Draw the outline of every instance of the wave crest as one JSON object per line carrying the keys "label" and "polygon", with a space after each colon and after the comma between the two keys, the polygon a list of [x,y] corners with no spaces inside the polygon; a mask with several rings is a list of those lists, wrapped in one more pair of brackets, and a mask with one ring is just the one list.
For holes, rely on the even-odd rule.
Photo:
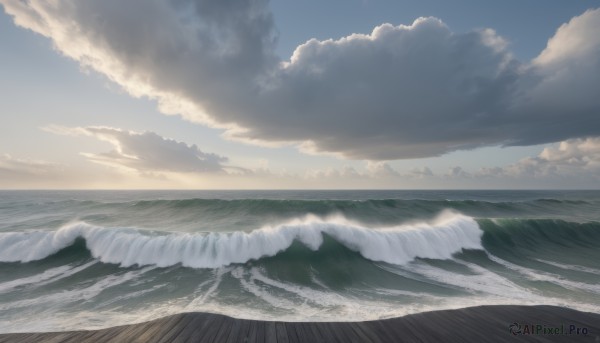
{"label": "wave crest", "polygon": [[214,268],[236,263],[243,263],[269,256],[273,256],[289,247],[297,240],[313,251],[317,251],[323,242],[324,233],[348,248],[358,252],[367,259],[395,264],[405,264],[417,258],[447,259],[463,249],[482,249],[481,238],[483,233],[474,219],[460,214],[445,212],[432,222],[424,222],[377,229],[369,228],[341,217],[321,218],[310,216],[275,226],[269,226],[249,232],[217,233],[161,233],[125,228],[109,228],[93,226],[83,222],[72,224],[53,231],[17,232],[0,233],[0,262],[26,262],[43,259],[73,244],[77,238],[83,238],[92,255],[103,262],[118,264],[124,267],[136,265],[154,265],[165,267],[180,264],[194,268]]}

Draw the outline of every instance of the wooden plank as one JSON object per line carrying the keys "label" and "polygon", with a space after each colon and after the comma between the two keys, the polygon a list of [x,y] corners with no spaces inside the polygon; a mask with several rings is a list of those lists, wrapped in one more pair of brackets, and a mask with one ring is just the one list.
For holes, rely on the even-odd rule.
{"label": "wooden plank", "polygon": [[221,327],[225,318],[224,316],[214,316],[210,317],[210,322],[208,326],[207,327],[206,334],[201,342],[211,343],[216,341],[215,339],[218,334]]}
{"label": "wooden plank", "polygon": [[286,327],[284,322],[277,322],[275,323],[276,333],[276,342],[279,343],[289,343]]}
{"label": "wooden plank", "polygon": [[[92,342],[114,342],[115,340],[116,339],[114,338],[126,330],[122,330],[104,329],[106,330],[101,330],[90,336],[89,340]],[[134,341],[132,340],[132,342],[136,342]]]}
{"label": "wooden plank", "polygon": [[44,338],[44,342],[51,343],[59,343],[67,339],[72,334],[68,333],[57,333],[52,336],[47,338]]}
{"label": "wooden plank", "polygon": [[188,341],[193,332],[198,329],[198,327],[202,325],[202,321],[207,317],[197,314],[188,314],[185,323],[187,324],[182,325],[181,329],[176,332],[169,334],[171,340],[165,340],[165,342],[183,342]]}
{"label": "wooden plank", "polygon": [[[364,322],[363,325],[369,328],[371,332],[373,332],[381,341],[386,342],[392,342],[399,337],[395,335],[392,336],[388,330],[387,326],[381,321],[370,321],[368,322]],[[410,342],[410,337],[405,336],[401,336]]]}
{"label": "wooden plank", "polygon": [[293,323],[293,328],[295,331],[297,339],[298,337],[298,342],[315,342],[316,338],[311,330],[306,325],[311,323],[304,323],[296,322],[298,323]]}
{"label": "wooden plank", "polygon": [[214,342],[226,342],[228,336],[232,328],[234,322],[238,321],[238,320],[230,318],[231,317],[225,317],[222,319],[224,319],[221,323],[219,330],[216,337],[215,336]]}
{"label": "wooden plank", "polygon": [[186,341],[189,342],[194,342],[192,343],[207,341],[203,338],[208,335],[209,331],[209,327],[212,323],[212,315],[202,313],[195,316],[195,320],[192,322],[191,326],[192,326],[187,334]]}
{"label": "wooden plank", "polygon": [[394,320],[387,320],[382,323],[382,329],[388,336],[395,337],[403,337],[407,341],[413,340],[416,341],[421,342],[424,340],[424,336],[428,335],[432,337],[432,339],[439,339],[437,330],[423,330],[422,328],[414,327],[413,320],[409,320],[398,322]]}
{"label": "wooden plank", "polygon": [[243,320],[234,319],[231,327],[226,337],[227,337],[225,341],[224,342],[230,343],[241,342],[244,340],[243,339],[240,335],[240,331],[241,327],[243,324]]}
{"label": "wooden plank", "polygon": [[268,321],[270,322],[265,322],[265,338],[264,342],[267,343],[273,343],[277,342],[277,335],[276,328],[277,322]]}
{"label": "wooden plank", "polygon": [[[240,333],[242,338],[244,342],[251,343],[256,343],[257,341],[257,322],[253,320],[245,320],[245,329],[244,327],[242,328]],[[243,332],[243,337],[242,335]]]}
{"label": "wooden plank", "polygon": [[179,336],[182,331],[184,331],[187,326],[193,321],[194,317],[193,315],[187,315],[180,318],[180,320],[176,322],[170,330],[166,331],[162,334],[162,337],[156,336],[155,342],[162,343],[181,342],[186,340],[182,338],[178,340],[176,336]]}
{"label": "wooden plank", "polygon": [[260,342],[258,339],[258,322],[254,320],[248,320],[248,335],[247,333],[248,338],[247,342],[250,343],[259,343],[257,342],[263,343],[264,341],[264,335],[263,333],[263,338]]}
{"label": "wooden plank", "polygon": [[[263,321],[253,321],[256,332],[254,339],[254,343],[265,343],[266,341],[266,323]],[[249,338],[253,339],[253,336]]]}
{"label": "wooden plank", "polygon": [[106,329],[102,329],[94,332],[91,335],[87,336],[89,341],[92,342],[109,342],[111,337],[114,337],[115,333],[119,332],[120,334],[121,330]]}
{"label": "wooden plank", "polygon": [[[148,323],[144,323],[133,325],[125,329],[115,328],[103,330],[105,333],[101,338],[95,337],[96,340],[101,341],[107,341],[107,339],[114,341],[121,341],[134,342],[139,341],[139,337],[145,335],[146,331],[152,330],[152,326],[156,324],[153,322]],[[111,331],[115,331],[114,335],[111,336]]]}
{"label": "wooden plank", "polygon": [[315,342],[326,342],[325,338],[323,336],[319,331],[318,329],[318,325],[314,323],[303,323],[305,332],[310,332],[311,334],[312,340]]}
{"label": "wooden plank", "polygon": [[351,329],[350,330],[351,323],[343,322],[341,323],[330,323],[333,325],[329,326],[334,330],[334,334],[341,339],[340,340],[340,341],[345,342],[350,342],[354,343],[359,341],[357,337]]}
{"label": "wooden plank", "polygon": [[284,323],[284,325],[286,329],[288,340],[288,342],[293,343],[297,343],[301,341],[297,332],[297,323]]}
{"label": "wooden plank", "polygon": [[94,333],[93,331],[85,331],[81,332],[73,332],[70,338],[64,341],[63,343],[79,343],[83,341],[87,341]]}
{"label": "wooden plank", "polygon": [[244,342],[246,343],[250,341],[251,333],[251,329],[254,328],[254,333],[256,329],[256,323],[255,321],[247,320],[240,320],[241,323],[238,335],[239,340],[235,342]]}
{"label": "wooden plank", "polygon": [[372,331],[371,327],[365,324],[365,322],[357,322],[356,324],[355,322],[356,328],[357,331],[358,329],[361,333],[361,335],[366,336],[367,340],[367,342],[378,343],[385,343],[376,333]]}
{"label": "wooden plank", "polygon": [[21,342],[30,342],[29,337],[33,336],[35,334],[29,333],[15,333],[13,334],[0,334],[0,343]]}
{"label": "wooden plank", "polygon": [[359,326],[360,323],[347,323],[350,325],[346,325],[346,330],[353,333],[351,334],[354,336],[353,340],[360,342],[368,343],[372,343],[376,342],[372,340],[368,335],[364,334],[362,330]]}
{"label": "wooden plank", "polygon": [[333,334],[329,328],[328,329],[327,323],[321,322],[319,323],[311,323],[313,327],[317,329],[318,330],[320,335],[318,336],[322,337],[325,342],[338,342],[338,341]]}
{"label": "wooden plank", "polygon": [[[524,307],[516,306],[487,306],[481,307],[416,314],[394,319],[354,323],[292,323],[239,320],[219,315],[197,313],[176,315],[145,323],[92,331],[83,331],[44,333],[24,333],[0,335],[0,343],[29,342],[59,343],[150,342],[256,342],[365,342],[372,343],[395,342],[469,342],[514,340],[563,342],[578,341],[585,338],[591,341],[600,341],[600,314],[587,313],[557,307],[543,306]],[[588,329],[588,336],[548,335],[513,337],[508,331],[508,325],[515,321],[521,323],[532,323],[550,326],[573,324]]]}
{"label": "wooden plank", "polygon": [[126,331],[110,338],[106,341],[107,335],[102,338],[104,342],[109,342],[117,337],[117,336],[127,342],[155,342],[159,339],[179,321],[184,314],[175,315],[163,318],[165,320],[157,320],[153,321],[143,324],[145,328],[135,335],[132,335],[132,331]]}
{"label": "wooden plank", "polygon": [[[41,341],[39,337],[40,333],[17,333],[13,334],[6,334],[0,335],[0,342],[3,343],[22,342],[26,343],[31,342],[36,342]],[[37,339],[35,338],[38,337]]]}

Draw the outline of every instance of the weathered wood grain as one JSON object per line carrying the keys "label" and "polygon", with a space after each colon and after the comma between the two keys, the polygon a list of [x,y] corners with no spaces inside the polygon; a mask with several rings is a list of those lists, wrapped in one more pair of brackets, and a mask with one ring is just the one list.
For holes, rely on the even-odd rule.
{"label": "weathered wood grain", "polygon": [[[347,322],[276,322],[236,319],[221,315],[202,313],[183,313],[148,322],[92,331],[81,331],[46,333],[17,333],[0,335],[0,343],[26,343],[39,342],[58,343],[147,342],[151,343],[172,342],[254,342],[258,343],[309,342],[360,342],[371,343],[394,342],[482,342],[486,341],[533,342],[600,342],[600,314],[581,312],[564,308],[549,306],[482,306],[453,310],[438,311],[416,314],[398,318],[353,323]],[[531,324],[549,327],[564,326],[567,331],[571,324],[587,330],[587,335],[556,335],[546,334],[512,335],[509,331],[509,325],[515,322],[522,324]]]}

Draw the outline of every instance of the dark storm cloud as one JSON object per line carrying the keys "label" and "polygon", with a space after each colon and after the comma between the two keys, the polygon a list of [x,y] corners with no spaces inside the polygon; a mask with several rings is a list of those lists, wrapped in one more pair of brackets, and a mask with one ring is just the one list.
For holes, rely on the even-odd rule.
{"label": "dark storm cloud", "polygon": [[355,34],[336,40],[311,40],[298,47],[289,61],[279,60],[274,53],[276,31],[267,1],[209,0],[49,1],[35,0],[26,1],[0,0],[17,24],[49,37],[60,52],[84,65],[106,75],[133,95],[157,99],[162,112],[181,115],[189,120],[227,129],[225,135],[230,138],[263,143],[296,142],[306,151],[334,153],[352,159],[385,160],[433,156],[457,150],[494,145],[527,145],[600,135],[600,77],[600,10],[591,10],[563,25],[536,59],[526,63],[515,60],[503,39],[490,29],[456,34],[436,18],[420,18],[409,26],[380,25],[369,34]]}

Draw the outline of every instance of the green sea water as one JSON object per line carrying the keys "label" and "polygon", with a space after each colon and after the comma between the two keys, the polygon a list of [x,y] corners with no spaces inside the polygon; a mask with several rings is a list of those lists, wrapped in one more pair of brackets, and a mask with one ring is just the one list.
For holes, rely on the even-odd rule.
{"label": "green sea water", "polygon": [[0,332],[89,329],[140,322],[180,312],[201,311],[220,313],[240,318],[301,321],[377,319],[433,310],[488,304],[551,304],[600,313],[600,191],[1,191],[0,196]]}

